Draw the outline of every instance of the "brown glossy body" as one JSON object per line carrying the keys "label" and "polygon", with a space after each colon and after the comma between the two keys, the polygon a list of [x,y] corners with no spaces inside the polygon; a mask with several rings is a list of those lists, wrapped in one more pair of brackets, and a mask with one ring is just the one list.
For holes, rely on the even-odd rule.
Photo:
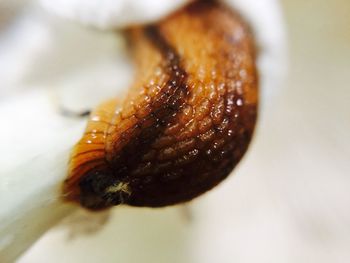
{"label": "brown glossy body", "polygon": [[91,116],[84,136],[75,147],[71,158],[69,175],[64,185],[64,192],[67,200],[79,202],[89,209],[100,209],[123,203],[135,206],[147,206],[156,207],[170,205],[190,200],[215,186],[229,174],[245,153],[253,133],[257,111],[257,82],[254,44],[249,30],[240,17],[225,7],[212,1],[199,1],[190,5],[155,25],[130,29],[129,33],[137,68],[136,80],[122,103],[111,101],[100,106]]}

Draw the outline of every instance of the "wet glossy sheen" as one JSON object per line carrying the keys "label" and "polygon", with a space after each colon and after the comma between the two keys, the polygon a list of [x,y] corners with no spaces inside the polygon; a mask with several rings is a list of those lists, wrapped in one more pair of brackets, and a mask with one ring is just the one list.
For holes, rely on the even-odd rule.
{"label": "wet glossy sheen", "polygon": [[239,16],[223,6],[211,1],[200,1],[192,4],[155,25],[130,29],[129,36],[138,69],[134,83],[124,101],[120,103],[113,100],[102,105],[91,115],[87,128],[83,137],[75,147],[71,157],[69,174],[64,186],[64,192],[67,200],[79,202],[88,209],[100,209],[122,203],[137,206],[165,206],[187,201],[214,187],[228,175],[243,156],[251,139],[256,119],[257,103],[257,81],[255,65],[254,45],[250,32]]}

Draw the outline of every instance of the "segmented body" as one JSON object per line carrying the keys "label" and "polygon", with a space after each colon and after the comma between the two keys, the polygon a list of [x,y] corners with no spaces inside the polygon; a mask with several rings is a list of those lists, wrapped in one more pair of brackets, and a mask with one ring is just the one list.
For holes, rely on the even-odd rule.
{"label": "segmented body", "polygon": [[255,49],[250,31],[240,17],[220,4],[213,1],[197,1],[155,25],[130,29],[129,36],[137,67],[136,79],[122,103],[112,101],[102,104],[91,116],[84,136],[74,148],[70,162],[69,175],[64,185],[64,192],[68,200],[80,202],[84,206],[91,209],[99,209],[123,203],[135,206],[159,207],[187,201],[210,189],[226,178],[245,153],[253,133],[257,112],[257,77],[255,65]]}

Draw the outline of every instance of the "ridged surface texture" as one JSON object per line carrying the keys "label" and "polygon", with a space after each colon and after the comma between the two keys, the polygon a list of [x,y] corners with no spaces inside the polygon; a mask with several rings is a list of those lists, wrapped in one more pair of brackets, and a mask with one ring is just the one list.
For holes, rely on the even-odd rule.
{"label": "ridged surface texture", "polygon": [[253,39],[249,29],[239,16],[224,6],[213,1],[197,1],[156,24],[132,28],[128,31],[128,35],[137,70],[134,82],[124,99],[105,102],[91,114],[85,133],[73,150],[69,166],[69,173],[63,189],[66,200],[77,202],[89,209],[97,210],[120,204],[157,207],[175,204],[190,200],[212,188],[226,178],[245,153],[252,136],[257,114],[257,77],[255,63],[255,49]]}

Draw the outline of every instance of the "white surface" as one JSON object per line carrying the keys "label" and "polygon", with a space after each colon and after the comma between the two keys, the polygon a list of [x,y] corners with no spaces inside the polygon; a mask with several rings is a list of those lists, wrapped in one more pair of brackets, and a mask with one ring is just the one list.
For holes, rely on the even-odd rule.
{"label": "white surface", "polygon": [[111,28],[119,28],[141,23],[148,23],[157,20],[175,10],[185,4],[189,0],[145,0],[141,1],[137,0],[121,0],[117,1],[113,0],[92,0],[88,1],[80,0],[40,0],[43,6],[57,14],[68,19],[77,21],[86,25],[90,25],[104,29]]}
{"label": "white surface", "polygon": [[16,167],[16,171],[8,171],[6,175],[1,175],[0,186],[0,198],[1,202],[0,219],[0,262],[11,262],[25,251],[53,225],[72,212],[74,208],[61,202],[61,183],[65,176],[65,168],[69,152],[63,151],[59,154],[42,156],[32,159],[29,163]]}

